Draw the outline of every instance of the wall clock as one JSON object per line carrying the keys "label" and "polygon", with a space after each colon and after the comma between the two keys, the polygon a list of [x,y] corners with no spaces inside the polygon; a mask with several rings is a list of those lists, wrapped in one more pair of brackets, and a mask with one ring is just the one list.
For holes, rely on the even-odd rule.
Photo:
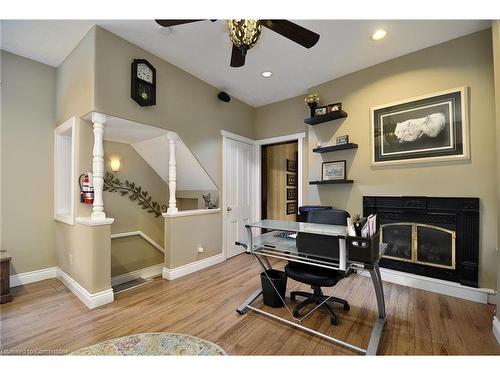
{"label": "wall clock", "polygon": [[150,106],[156,104],[156,70],[146,59],[134,59],[131,71],[131,97],[141,106]]}

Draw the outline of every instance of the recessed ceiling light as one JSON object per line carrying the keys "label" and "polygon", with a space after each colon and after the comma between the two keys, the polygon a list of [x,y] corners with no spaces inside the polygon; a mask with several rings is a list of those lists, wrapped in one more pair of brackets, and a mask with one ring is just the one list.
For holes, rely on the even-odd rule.
{"label": "recessed ceiling light", "polygon": [[270,71],[265,71],[261,73],[262,76],[266,78],[268,78],[272,76],[274,74]]}
{"label": "recessed ceiling light", "polygon": [[373,41],[377,41],[383,39],[387,34],[387,33],[385,30],[381,29],[378,30],[377,30],[372,34],[371,38]]}

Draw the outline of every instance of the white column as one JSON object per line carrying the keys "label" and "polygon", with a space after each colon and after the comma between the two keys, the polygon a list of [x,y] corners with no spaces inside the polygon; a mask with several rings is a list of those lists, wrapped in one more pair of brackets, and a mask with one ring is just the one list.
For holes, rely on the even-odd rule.
{"label": "white column", "polygon": [[93,176],[94,196],[93,209],[91,215],[91,221],[98,221],[103,220],[106,218],[104,210],[103,196],[104,174],[104,160],[103,137],[103,127],[106,120],[106,116],[99,113],[93,113],[92,116],[94,138],[93,153]]}
{"label": "white column", "polygon": [[177,213],[178,211],[176,204],[176,142],[178,139],[177,133],[169,132],[168,134],[169,150],[169,205],[167,211],[168,214]]}

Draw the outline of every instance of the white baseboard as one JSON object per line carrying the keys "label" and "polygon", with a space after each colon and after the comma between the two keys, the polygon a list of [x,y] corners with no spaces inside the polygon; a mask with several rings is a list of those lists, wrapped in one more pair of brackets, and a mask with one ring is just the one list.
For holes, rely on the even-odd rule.
{"label": "white baseboard", "polygon": [[16,287],[22,285],[40,281],[56,277],[56,273],[57,267],[51,267],[47,268],[24,273],[12,275],[10,277],[10,287]]}
{"label": "white baseboard", "polygon": [[178,278],[189,274],[203,269],[214,265],[220,263],[224,261],[224,257],[222,253],[216,255],[178,267],[171,269],[164,267],[163,270],[163,278],[169,280],[173,280]]}
{"label": "white baseboard", "polygon": [[162,275],[163,263],[155,265],[134,271],[124,274],[112,277],[111,281],[111,285],[113,286],[125,283],[134,280],[141,278],[145,279],[154,277]]}
{"label": "white baseboard", "polygon": [[[382,280],[389,282],[414,288],[427,291],[455,297],[486,304],[488,300],[489,295],[494,295],[495,291],[490,289],[480,288],[475,288],[462,285],[458,283],[442,280],[403,272],[389,269],[380,268]],[[369,276],[368,271],[362,271],[360,274],[364,276]]]}
{"label": "white baseboard", "polygon": [[57,268],[57,278],[63,282],[70,291],[86,305],[90,309],[92,309],[102,305],[110,303],[114,301],[114,294],[112,289],[110,289],[96,293],[91,293],[82,286],[72,278],[64,272],[61,269]]}
{"label": "white baseboard", "polygon": [[495,316],[493,319],[493,323],[492,327],[493,333],[499,344],[500,344],[500,320]]}

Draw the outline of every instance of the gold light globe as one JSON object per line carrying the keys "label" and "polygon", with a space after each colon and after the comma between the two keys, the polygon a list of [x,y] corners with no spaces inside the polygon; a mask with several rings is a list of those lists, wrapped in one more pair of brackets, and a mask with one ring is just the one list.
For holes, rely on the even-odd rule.
{"label": "gold light globe", "polygon": [[229,36],[233,44],[245,52],[256,44],[260,36],[262,28],[261,24],[259,20],[241,19],[232,19],[227,21],[229,32]]}

